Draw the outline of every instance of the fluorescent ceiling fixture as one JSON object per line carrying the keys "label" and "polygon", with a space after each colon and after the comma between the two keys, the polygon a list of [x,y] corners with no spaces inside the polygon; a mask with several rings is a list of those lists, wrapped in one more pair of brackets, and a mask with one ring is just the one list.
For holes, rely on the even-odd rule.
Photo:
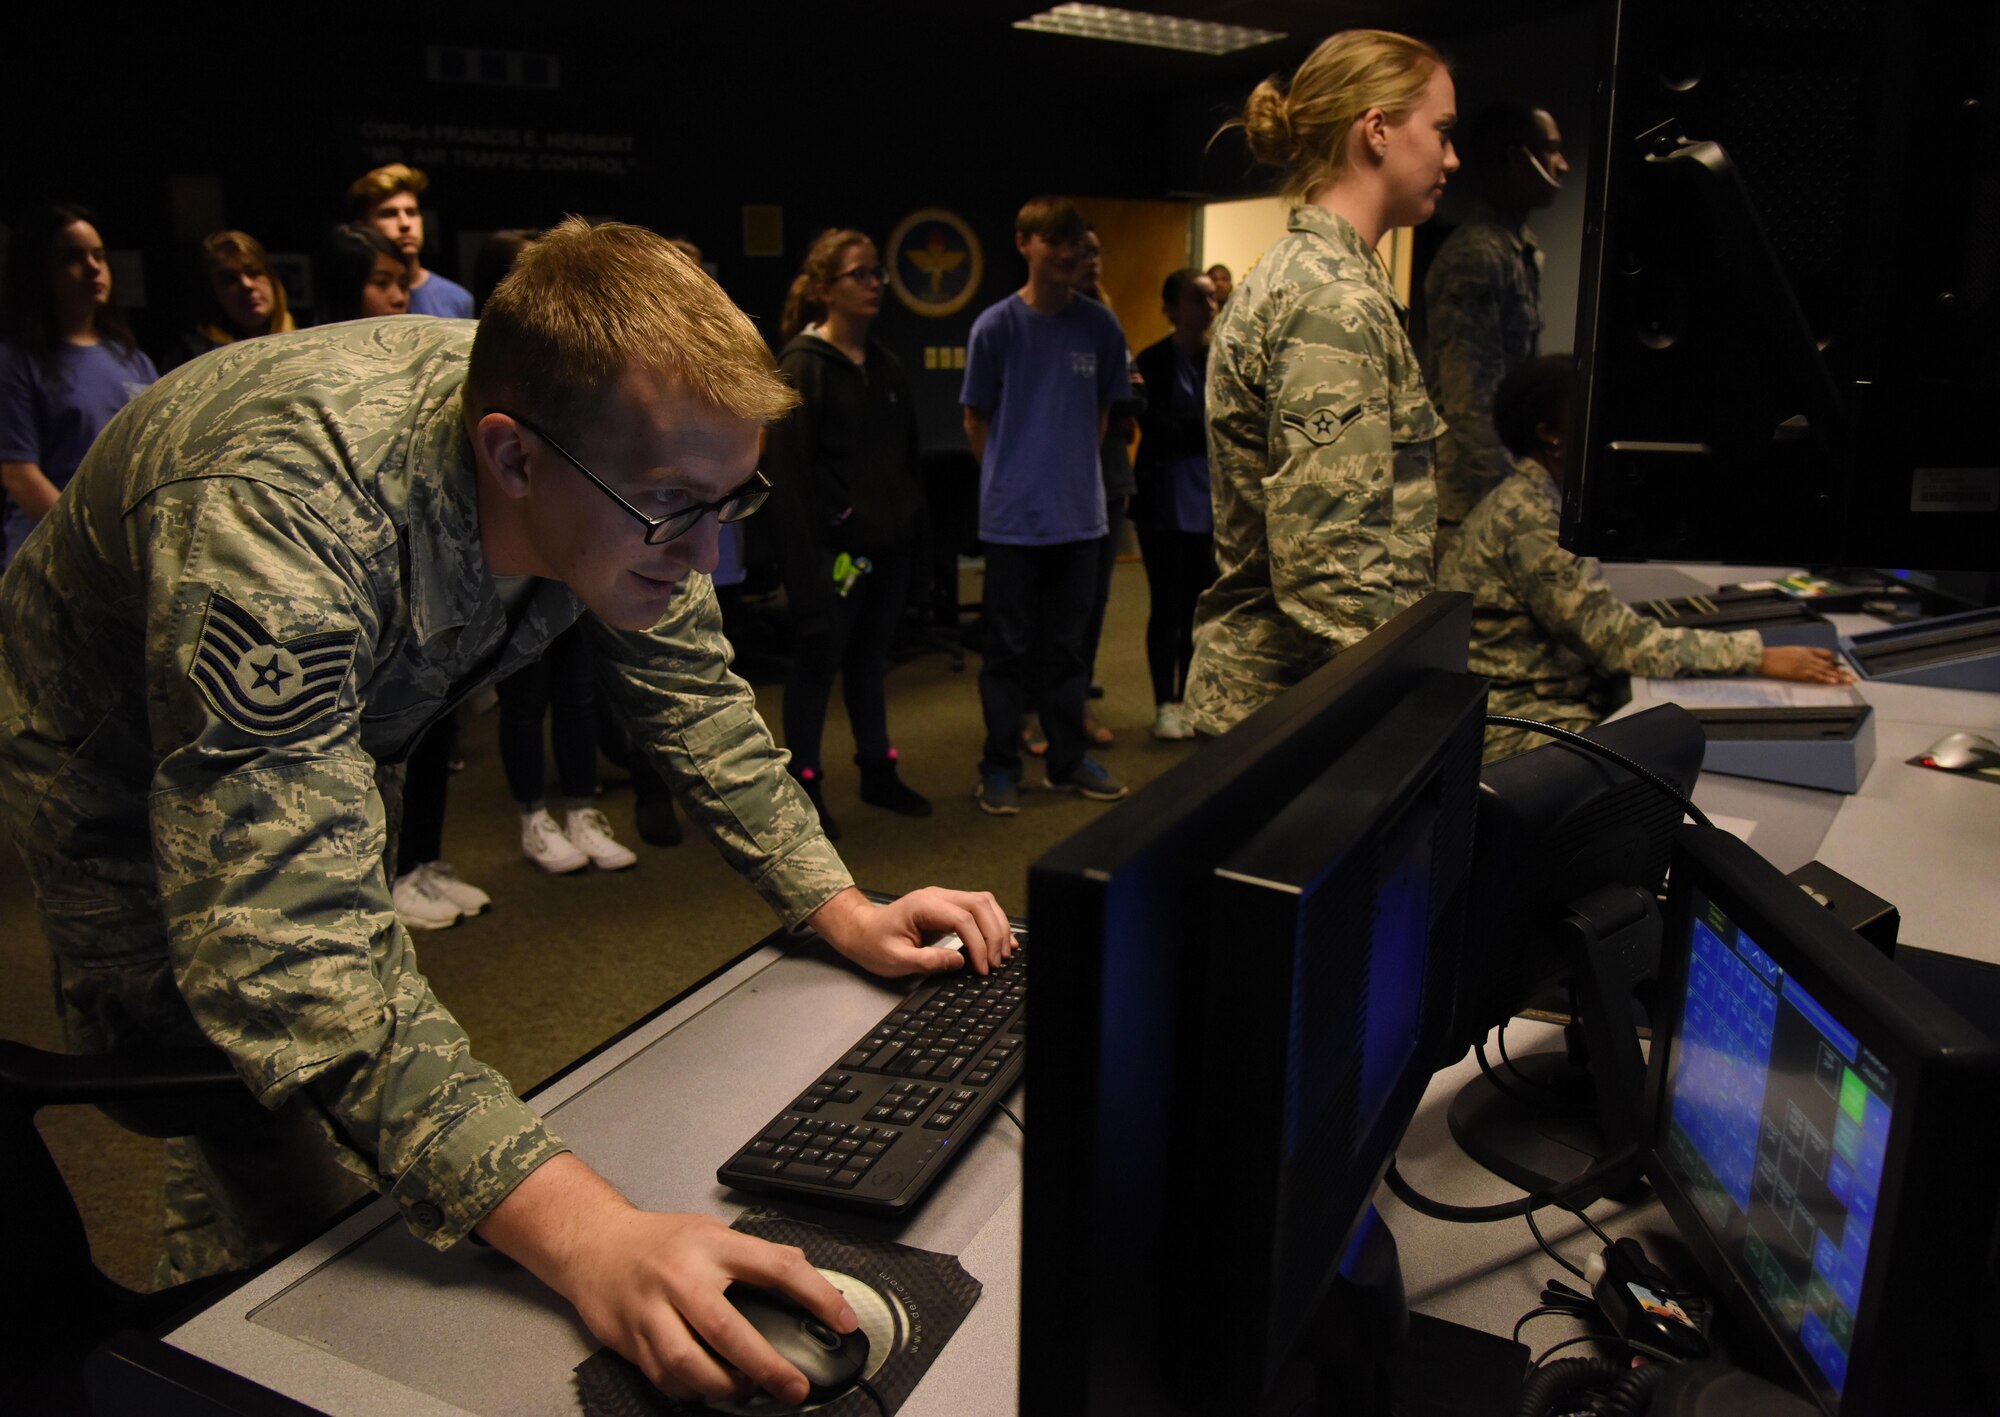
{"label": "fluorescent ceiling fixture", "polygon": [[1214,55],[1226,54],[1285,38],[1284,33],[1090,4],[1067,3],[1014,23],[1014,28]]}

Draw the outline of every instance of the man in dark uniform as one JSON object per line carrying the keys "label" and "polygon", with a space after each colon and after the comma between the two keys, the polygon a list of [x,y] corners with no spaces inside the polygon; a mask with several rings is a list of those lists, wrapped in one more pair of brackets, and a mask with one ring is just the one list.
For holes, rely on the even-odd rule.
{"label": "man in dark uniform", "polygon": [[1481,499],[1513,471],[1513,459],[1493,426],[1493,399],[1501,379],[1539,354],[1542,324],[1540,287],[1543,253],[1526,223],[1529,215],[1552,204],[1568,171],[1560,132],[1549,112],[1503,101],[1481,111],[1469,126],[1464,144],[1468,173],[1478,196],[1470,215],[1441,246],[1424,280],[1428,335],[1425,363],[1432,400],[1447,425],[1438,445],[1438,565],[1455,546],[1461,524]]}

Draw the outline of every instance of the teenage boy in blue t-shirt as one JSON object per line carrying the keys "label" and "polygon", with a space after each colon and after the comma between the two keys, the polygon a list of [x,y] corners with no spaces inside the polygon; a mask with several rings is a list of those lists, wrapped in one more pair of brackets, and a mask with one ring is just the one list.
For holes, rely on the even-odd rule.
{"label": "teenage boy in blue t-shirt", "polygon": [[421,254],[425,241],[425,221],[419,198],[429,185],[426,173],[399,162],[373,169],[350,186],[348,196],[351,219],[372,224],[398,246],[410,271],[408,314],[465,319],[474,318],[474,302],[470,290],[424,267]]}
{"label": "teenage boy in blue t-shirt", "polygon": [[1094,596],[1099,542],[1108,531],[1098,456],[1112,402],[1130,388],[1125,339],[1109,310],[1072,292],[1085,223],[1074,204],[1043,196],[1027,202],[1016,218],[1016,244],[1029,269],[1025,287],[980,314],[971,331],[961,401],[970,448],[980,464],[980,533],[986,552],[983,663],[979,681],[986,735],[975,798],[989,814],[1018,812],[1022,714],[1037,708],[1048,743],[1046,762],[1049,786],[1107,802],[1127,795],[1125,786],[1085,752],[1084,708],[1088,674],[1083,649]]}

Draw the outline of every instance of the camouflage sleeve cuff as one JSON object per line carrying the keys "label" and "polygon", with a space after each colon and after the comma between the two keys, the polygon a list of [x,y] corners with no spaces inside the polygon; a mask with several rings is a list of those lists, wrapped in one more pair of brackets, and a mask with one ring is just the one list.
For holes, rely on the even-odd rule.
{"label": "camouflage sleeve cuff", "polygon": [[514,1188],[544,1162],[570,1149],[548,1131],[535,1110],[503,1089],[490,1094],[439,1133],[390,1190],[411,1232],[428,1244],[445,1250],[466,1237]]}
{"label": "camouflage sleeve cuff", "polygon": [[1764,644],[1759,632],[1752,630],[1729,632],[1727,637],[1731,654],[1731,669],[1741,673],[1754,673],[1760,668],[1764,649]]}
{"label": "camouflage sleeve cuff", "polygon": [[802,837],[781,854],[768,859],[748,880],[759,895],[781,919],[788,930],[799,931],[807,917],[854,882],[838,853],[821,831],[815,831]]}

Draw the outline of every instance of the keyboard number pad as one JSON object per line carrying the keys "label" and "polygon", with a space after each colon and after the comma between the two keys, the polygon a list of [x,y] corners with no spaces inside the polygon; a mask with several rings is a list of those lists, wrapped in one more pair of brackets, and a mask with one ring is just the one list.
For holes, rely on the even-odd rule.
{"label": "keyboard number pad", "polygon": [[[734,1160],[735,1169],[746,1173],[828,1184],[845,1189],[856,1185],[902,1135],[900,1130],[863,1124],[821,1123],[810,1117],[789,1111],[778,1118]],[[914,1105],[909,1110],[913,1119],[921,1115],[922,1108],[934,1100],[939,1088],[926,1088],[897,1094]]]}
{"label": "keyboard number pad", "polygon": [[[919,989],[759,1133],[730,1163],[735,1172],[851,1190],[914,1128],[921,1139],[903,1148],[902,1163],[920,1173],[948,1144],[951,1135],[1020,1048],[1025,1036],[1026,957],[1024,947],[1008,964],[985,976],[962,972]],[[821,1115],[828,1105],[868,1107],[863,1120],[846,1124]],[[887,1083],[871,1106],[864,1095]]]}

